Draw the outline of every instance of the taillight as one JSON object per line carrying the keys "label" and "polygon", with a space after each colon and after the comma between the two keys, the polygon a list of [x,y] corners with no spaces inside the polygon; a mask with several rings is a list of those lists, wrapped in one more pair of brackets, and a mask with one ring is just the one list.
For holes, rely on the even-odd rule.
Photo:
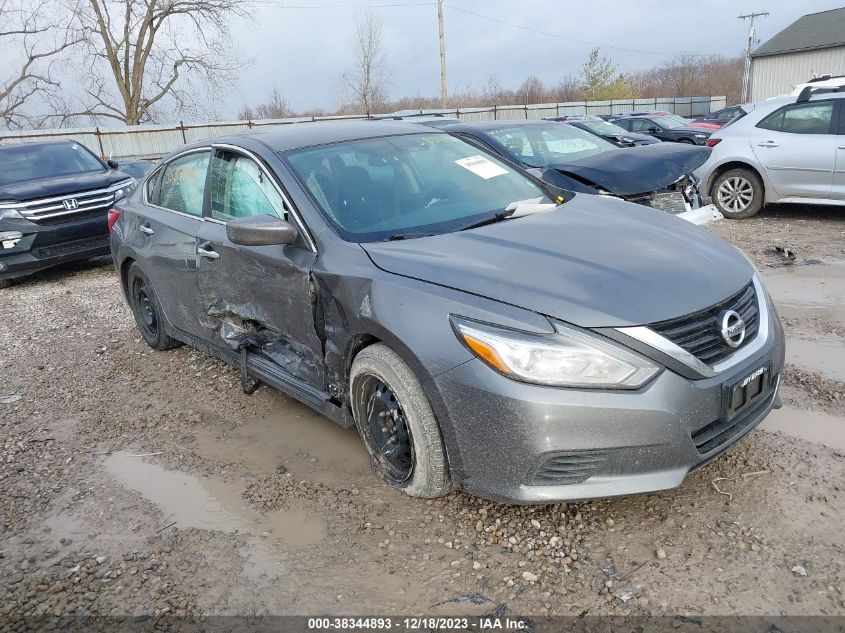
{"label": "taillight", "polygon": [[716,146],[717,144],[721,142],[722,138],[714,138],[710,137],[706,142],[706,146],[711,148]]}
{"label": "taillight", "polygon": [[109,234],[111,234],[113,229],[114,225],[120,217],[120,213],[119,209],[115,208],[111,208],[108,212],[107,221],[107,225]]}

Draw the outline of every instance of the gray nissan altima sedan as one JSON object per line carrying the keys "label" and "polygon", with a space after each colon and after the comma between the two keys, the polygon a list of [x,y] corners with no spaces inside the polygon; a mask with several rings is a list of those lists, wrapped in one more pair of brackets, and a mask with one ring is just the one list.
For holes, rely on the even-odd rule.
{"label": "gray nissan altima sedan", "polygon": [[738,250],[707,231],[653,209],[607,197],[559,192],[480,149],[438,130],[409,123],[363,121],[306,123],[190,144],[165,159],[132,194],[110,211],[111,250],[125,296],[145,342],[160,351],[184,342],[238,366],[246,392],[263,383],[286,392],[344,426],[357,426],[378,473],[387,483],[414,496],[437,497],[456,487],[494,500],[546,502],[670,489],[749,432],[779,403],[777,392],[784,356],[783,332],[771,301],[753,266]]}

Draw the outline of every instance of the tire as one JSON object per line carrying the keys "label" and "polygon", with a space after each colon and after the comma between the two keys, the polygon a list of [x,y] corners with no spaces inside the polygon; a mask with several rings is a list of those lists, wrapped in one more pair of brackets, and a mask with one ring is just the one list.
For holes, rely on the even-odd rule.
{"label": "tire", "polygon": [[5,289],[11,287],[13,280],[11,279],[0,279],[0,289]]}
{"label": "tire", "polygon": [[[355,423],[371,457],[374,469],[389,485],[415,497],[434,498],[444,495],[452,489],[445,452],[438,424],[420,383],[406,363],[386,345],[379,343],[363,349],[354,359],[350,375],[350,396]],[[406,463],[405,458],[410,458],[410,467]],[[404,439],[406,435],[409,447],[405,445]]]}
{"label": "tire", "polygon": [[151,348],[161,351],[176,347],[179,343],[166,333],[163,310],[152,286],[147,276],[137,263],[132,262],[127,274],[127,293],[130,305],[139,331],[143,339]]}
{"label": "tire", "polygon": [[762,209],[764,202],[764,186],[762,181],[756,173],[746,168],[735,168],[727,171],[719,175],[714,182],[710,192],[712,200],[718,209],[727,219],[741,219],[750,217],[758,213]]}

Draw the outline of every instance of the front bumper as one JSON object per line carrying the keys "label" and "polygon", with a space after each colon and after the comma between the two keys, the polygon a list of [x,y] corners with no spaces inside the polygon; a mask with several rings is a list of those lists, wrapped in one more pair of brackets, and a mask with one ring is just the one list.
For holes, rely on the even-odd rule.
{"label": "front bumper", "polygon": [[[515,382],[493,371],[480,360],[472,360],[434,378],[429,386],[437,395],[431,398],[438,416],[447,420],[444,436],[451,461],[461,464],[453,476],[461,489],[493,500],[522,503],[542,503],[650,492],[679,486],[687,474],[713,459],[759,424],[777,403],[777,387],[784,360],[783,331],[774,318],[769,341],[757,354],[716,377],[690,381],[667,368],[644,388],[634,391],[601,391],[552,388]],[[723,435],[724,441],[702,453],[694,440],[710,433],[722,416],[723,386],[732,384],[761,366],[770,366],[771,393],[732,421],[732,429]]]}
{"label": "front bumper", "polygon": [[11,248],[0,248],[0,279],[11,279],[24,276],[40,270],[72,261],[109,254],[109,241],[106,214],[102,213],[95,216],[69,220],[51,224],[38,224],[25,220],[4,220],[0,225],[0,231],[15,231],[22,234],[21,239]]}

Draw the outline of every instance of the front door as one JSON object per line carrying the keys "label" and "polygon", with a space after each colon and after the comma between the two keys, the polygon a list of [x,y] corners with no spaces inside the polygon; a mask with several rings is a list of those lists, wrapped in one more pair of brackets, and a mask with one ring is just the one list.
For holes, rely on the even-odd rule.
{"label": "front door", "polygon": [[234,244],[227,237],[226,224],[229,220],[265,214],[292,221],[290,208],[269,171],[250,156],[235,150],[216,149],[211,161],[209,212],[199,234],[199,286],[204,310],[203,324],[209,337],[237,351],[244,347],[250,354],[260,354],[271,360],[283,371],[321,390],[325,389],[322,343],[316,332],[310,286],[310,272],[317,254],[301,239],[290,245],[244,246]]}
{"label": "front door", "polygon": [[751,148],[776,191],[784,197],[826,198],[830,196],[832,184],[837,141],[834,123],[835,103],[832,99],[791,104],[780,109],[765,118],[754,128],[750,137]]}

